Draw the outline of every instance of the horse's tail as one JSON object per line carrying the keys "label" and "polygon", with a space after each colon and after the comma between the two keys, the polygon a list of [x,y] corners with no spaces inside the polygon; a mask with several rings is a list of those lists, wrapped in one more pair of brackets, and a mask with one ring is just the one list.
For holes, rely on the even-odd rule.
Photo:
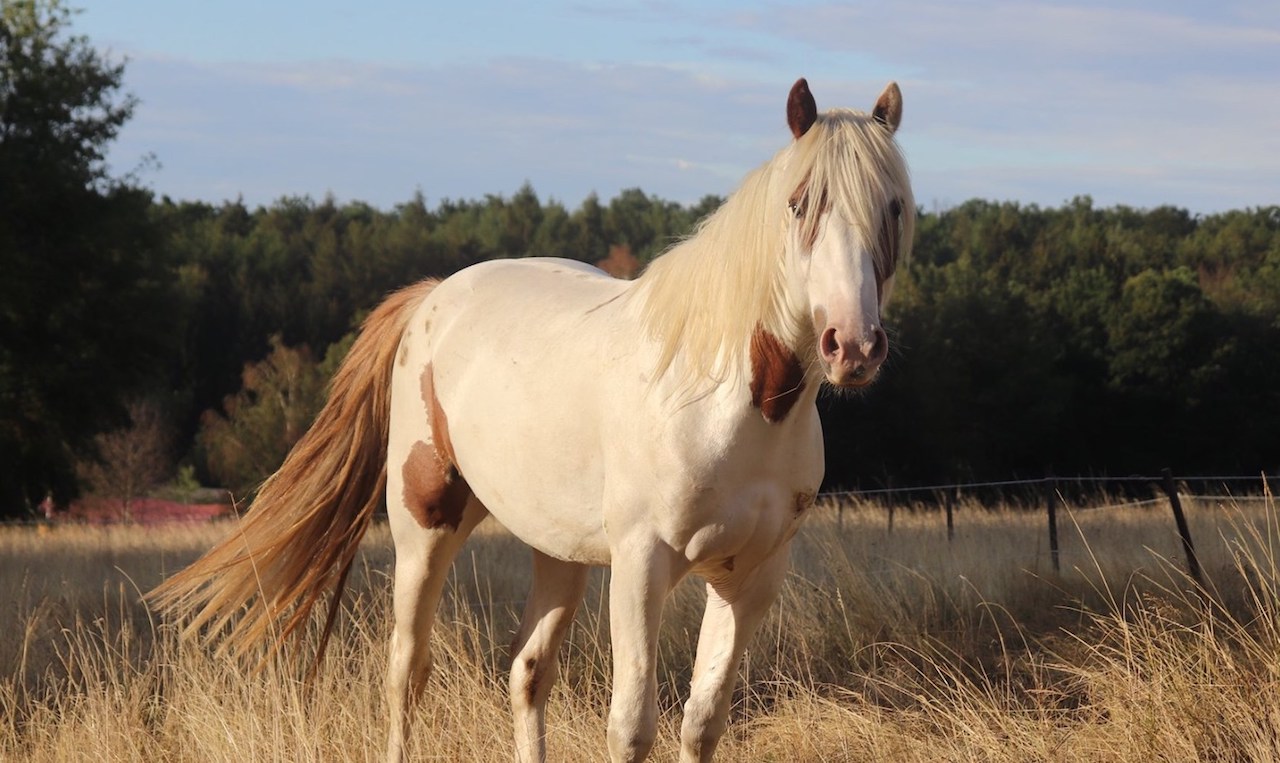
{"label": "horse's tail", "polygon": [[390,383],[396,353],[409,318],[438,282],[430,279],[395,292],[370,314],[331,384],[326,404],[311,427],[297,442],[278,471],[263,483],[247,516],[230,535],[193,564],[162,583],[147,595],[153,603],[190,622],[183,632],[184,638],[209,625],[210,634],[226,633],[225,647],[240,657],[270,638],[278,649],[307,622],[315,605],[329,593],[328,612],[315,658],[317,667],[328,643],[342,591],[360,541],[382,499],[386,481],[386,452],[390,414]]}

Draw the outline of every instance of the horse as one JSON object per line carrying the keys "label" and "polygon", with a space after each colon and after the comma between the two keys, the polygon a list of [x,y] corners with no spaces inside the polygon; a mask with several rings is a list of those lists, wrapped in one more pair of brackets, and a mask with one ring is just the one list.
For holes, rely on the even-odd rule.
{"label": "horse", "polygon": [[514,643],[509,681],[517,760],[545,759],[545,705],[557,674],[558,649],[584,595],[590,566],[609,565],[609,622],[613,669],[606,744],[614,762],[647,758],[657,733],[657,639],[664,601],[677,582],[692,573],[705,581],[706,602],[680,734],[682,761],[710,760],[724,731],[743,651],[780,590],[789,562],[790,542],[812,504],[823,476],[823,436],[815,402],[821,385],[859,389],[874,381],[889,348],[881,317],[898,267],[910,255],[915,209],[905,162],[895,138],[902,114],[901,90],[891,81],[868,113],[841,108],[819,113],[806,79],[799,79],[789,91],[785,112],[792,139],[683,240],[659,255],[635,281],[621,281],[576,261],[553,258],[492,260],[397,291],[372,312],[332,382],[326,405],[274,475],[267,479],[235,533],[150,593],[151,601],[188,621],[184,634],[221,633],[236,654],[295,637],[323,599],[329,606],[315,659],[322,657],[357,545],[384,499],[395,550],[392,630],[386,689],[391,719],[386,759],[403,760],[412,716],[433,664],[429,638],[449,567],[471,531],[489,514],[532,549],[532,584]]}

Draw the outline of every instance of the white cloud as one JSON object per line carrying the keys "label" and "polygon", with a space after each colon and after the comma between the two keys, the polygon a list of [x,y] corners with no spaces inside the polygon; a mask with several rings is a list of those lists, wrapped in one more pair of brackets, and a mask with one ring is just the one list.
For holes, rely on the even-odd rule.
{"label": "white cloud", "polygon": [[1102,203],[1179,204],[1203,211],[1280,202],[1280,44],[1280,14],[1220,5],[1205,19],[1173,6],[1134,7],[981,2],[728,8],[695,11],[663,4],[643,4],[627,10],[646,30],[665,30],[670,47],[654,46],[661,61],[582,59],[568,46],[561,57],[481,57],[479,63],[396,65],[335,60],[257,65],[190,63],[176,57],[134,55],[125,76],[144,102],[112,154],[123,167],[154,151],[164,167],[150,179],[158,191],[182,198],[218,198],[242,192],[250,203],[267,203],[280,194],[337,194],[385,206],[407,199],[417,187],[433,198],[511,193],[528,179],[540,193],[573,205],[593,189],[606,198],[628,186],[684,202],[731,190],[741,177],[785,143],[785,90],[797,74],[808,74],[820,105],[868,108],[889,76],[901,81],[907,104],[901,139],[913,165],[918,198],[958,202],[976,196],[1052,204],[1089,192]]}
{"label": "white cloud", "polygon": [[[684,202],[731,190],[736,179],[785,143],[784,92],[776,93],[770,114],[760,114],[753,88],[667,67],[627,65],[589,66],[530,59],[505,59],[483,68],[401,68],[331,62],[266,66],[188,64],[171,59],[135,58],[128,71],[130,86],[144,94],[143,103],[112,155],[155,150],[164,166],[150,181],[159,193],[210,199],[237,187],[249,203],[266,203],[283,194],[319,196],[329,190],[384,206],[405,200],[420,186],[429,196],[469,197],[512,192],[528,178],[540,192],[575,204],[593,189],[607,197],[628,186]],[[670,155],[677,151],[698,161],[645,161],[636,157]],[[725,167],[738,168],[727,181]]]}

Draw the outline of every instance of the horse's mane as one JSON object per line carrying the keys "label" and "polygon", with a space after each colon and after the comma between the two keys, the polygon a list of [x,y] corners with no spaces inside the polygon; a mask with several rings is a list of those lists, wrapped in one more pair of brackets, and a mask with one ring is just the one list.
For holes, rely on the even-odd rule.
{"label": "horse's mane", "polygon": [[[748,175],[738,189],[687,238],[653,261],[637,283],[643,324],[661,347],[654,379],[673,369],[681,389],[689,389],[707,381],[724,381],[740,369],[757,326],[769,331],[794,348],[804,341],[800,334],[810,317],[786,314],[783,258],[789,201],[802,188],[815,205],[821,198],[863,235],[875,252],[879,272],[893,273],[896,263],[887,261],[897,253],[897,263],[905,262],[910,253],[915,209],[905,162],[889,130],[865,113],[837,108],[821,114],[809,131]],[[887,251],[877,244],[886,208],[893,199],[901,205],[901,241]],[[816,226],[819,214],[807,217]],[[678,353],[682,361],[672,368]],[[807,368],[810,358],[800,358]]]}

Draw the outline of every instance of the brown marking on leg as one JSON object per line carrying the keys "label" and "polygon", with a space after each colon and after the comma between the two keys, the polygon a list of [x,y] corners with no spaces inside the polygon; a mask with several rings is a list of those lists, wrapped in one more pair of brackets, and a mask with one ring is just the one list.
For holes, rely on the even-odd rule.
{"label": "brown marking on leg", "polygon": [[523,693],[527,704],[531,705],[535,704],[537,697],[537,693],[542,677],[539,671],[540,666],[538,661],[535,657],[530,657],[525,659],[525,668],[527,672],[523,688]]}
{"label": "brown marking on leg", "polygon": [[427,441],[417,441],[411,448],[409,455],[402,466],[403,496],[404,505],[420,526],[427,527],[427,505],[439,491],[441,480],[439,462],[434,449]]}
{"label": "brown marking on leg", "polygon": [[801,514],[814,504],[815,494],[807,491],[801,491],[796,494],[795,499],[795,512],[797,515]]}
{"label": "brown marking on leg", "polygon": [[403,466],[404,503],[419,525],[426,528],[450,527],[455,530],[459,527],[471,490],[457,468],[451,442],[448,435],[447,419],[435,395],[432,368],[429,363],[424,370],[421,380],[423,400],[426,405],[432,433],[432,442],[421,441],[415,442]]}
{"label": "brown marking on leg", "polygon": [[750,386],[752,405],[760,410],[765,420],[771,423],[778,423],[784,420],[804,389],[804,370],[797,356],[774,335],[762,328],[758,327],[752,338],[750,349],[752,375]]}

